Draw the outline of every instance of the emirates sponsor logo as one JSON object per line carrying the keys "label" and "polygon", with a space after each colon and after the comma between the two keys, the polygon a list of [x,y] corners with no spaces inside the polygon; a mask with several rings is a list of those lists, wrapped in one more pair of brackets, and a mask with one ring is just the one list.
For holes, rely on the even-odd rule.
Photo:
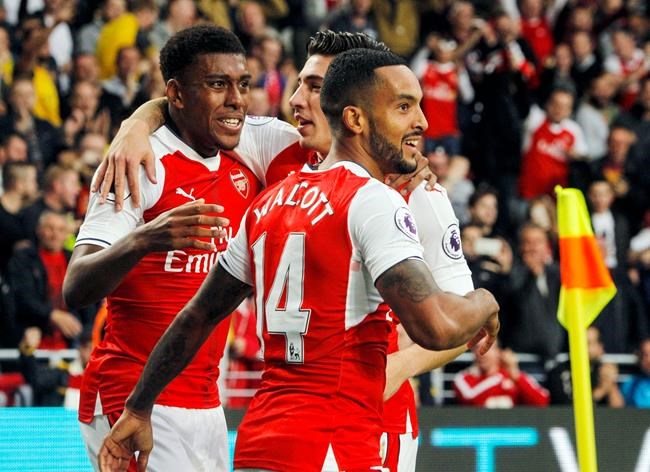
{"label": "emirates sponsor logo", "polygon": [[235,188],[245,200],[248,196],[250,187],[248,178],[241,169],[233,169],[230,173],[230,178]]}

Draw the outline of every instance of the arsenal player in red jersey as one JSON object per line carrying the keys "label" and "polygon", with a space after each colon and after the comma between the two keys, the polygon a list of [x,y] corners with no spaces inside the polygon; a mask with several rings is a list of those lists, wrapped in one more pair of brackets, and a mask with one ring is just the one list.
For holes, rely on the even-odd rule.
{"label": "arsenal player in red jersey", "polygon": [[[82,432],[91,460],[97,469],[97,454],[104,436],[121,413],[127,396],[133,387],[151,350],[177,313],[194,294],[226,247],[227,242],[261,187],[254,173],[241,163],[234,148],[239,145],[248,102],[249,79],[243,47],[235,35],[222,28],[203,26],[187,29],[171,38],[161,52],[161,70],[167,82],[168,122],[147,140],[154,150],[157,182],[153,183],[142,177],[138,195],[141,205],[135,208],[129,195],[123,212],[115,213],[113,204],[99,205],[98,194],[93,195],[85,222],[80,231],[64,284],[65,297],[70,306],[81,305],[107,297],[108,314],[105,337],[93,353],[83,378],[79,416]],[[225,322],[218,326],[187,368],[159,397],[153,415],[157,446],[150,458],[150,470],[229,470],[227,430],[216,384],[219,360],[223,352],[229,325]],[[254,153],[253,140],[248,139],[247,152]],[[262,127],[250,127],[249,133],[258,132]]]}
{"label": "arsenal player in red jersey", "polygon": [[[179,314],[152,353],[123,413],[100,451],[101,470],[124,470],[133,452],[140,451],[139,459],[144,466],[152,446],[150,415],[156,398],[169,382],[185,368],[219,322],[254,289],[266,362],[262,383],[239,429],[235,457],[235,469],[278,470],[380,470],[379,443],[386,349],[390,324],[386,317],[389,303],[410,335],[418,344],[431,349],[447,349],[470,341],[472,345],[487,335],[482,351],[490,348],[498,330],[498,306],[489,292],[479,289],[463,297],[439,291],[424,260],[413,216],[397,193],[380,183],[388,172],[404,173],[416,169],[416,145],[427,125],[419,105],[422,94],[417,80],[399,57],[387,52],[355,50],[340,54],[332,63],[323,84],[321,102],[333,132],[332,149],[317,172],[307,167],[259,195],[244,219],[239,232],[195,296]],[[323,297],[323,284],[328,284],[327,297]]]}
{"label": "arsenal player in red jersey", "polygon": [[[321,108],[319,99],[323,78],[331,62],[337,54],[356,47],[387,51],[386,46],[362,34],[339,33],[326,31],[317,33],[308,46],[309,57],[299,76],[299,85],[291,100],[298,127],[301,156],[293,145],[287,145],[271,163],[247,162],[252,169],[259,169],[261,179],[270,184],[292,171],[297,171],[306,162],[314,162],[315,157],[328,155],[332,139],[329,126]],[[383,466],[393,472],[407,472],[415,469],[418,441],[418,426],[414,395],[407,378],[443,365],[464,351],[464,347],[441,352],[428,351],[410,343],[407,336],[399,336],[407,342],[399,346],[402,350],[398,352],[399,319],[391,315],[392,322],[390,338],[385,397],[388,401],[384,404],[382,447]],[[473,290],[471,275],[463,256],[458,235],[458,223],[444,189],[436,184],[435,192],[425,192],[423,188],[417,188],[407,197],[420,231],[419,238],[425,249],[424,256],[436,282],[441,289],[463,295]],[[149,149],[141,144],[147,142],[136,132],[144,121],[146,133],[163,123],[163,117],[158,108],[160,104],[147,104],[123,126],[125,132],[120,132],[109,154],[114,157],[118,166],[108,166],[108,177],[112,175],[114,168],[138,169],[141,155],[148,155]],[[275,135],[286,136],[286,130],[275,127],[266,136],[267,145],[276,142]],[[246,141],[248,125],[268,121],[269,117],[247,121],[241,143]],[[116,172],[116,187],[123,181],[123,174]],[[134,194],[138,181],[130,178],[129,183]],[[244,159],[249,153],[239,152]],[[128,155],[125,164],[120,158]],[[401,179],[392,183],[396,188]],[[150,162],[145,158],[145,167]]]}

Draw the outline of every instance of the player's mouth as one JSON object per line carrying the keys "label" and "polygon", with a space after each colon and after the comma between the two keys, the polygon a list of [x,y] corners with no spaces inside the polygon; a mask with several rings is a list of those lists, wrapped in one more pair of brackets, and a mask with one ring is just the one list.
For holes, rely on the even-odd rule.
{"label": "player's mouth", "polygon": [[235,117],[227,117],[225,118],[221,118],[217,120],[217,121],[221,127],[227,129],[231,131],[236,132],[240,131],[242,127],[244,122],[243,118]]}
{"label": "player's mouth", "polygon": [[309,126],[313,126],[313,122],[307,119],[296,113],[295,112],[294,117],[294,118],[297,122],[297,130],[302,136],[305,133]]}
{"label": "player's mouth", "polygon": [[417,136],[410,136],[404,139],[402,145],[407,149],[413,150],[413,151],[417,150],[417,146],[419,142],[421,137],[419,135]]}

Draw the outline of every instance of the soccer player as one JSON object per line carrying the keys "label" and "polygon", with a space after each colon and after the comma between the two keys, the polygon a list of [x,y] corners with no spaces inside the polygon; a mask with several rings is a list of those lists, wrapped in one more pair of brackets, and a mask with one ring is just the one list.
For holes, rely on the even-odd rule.
{"label": "soccer player", "polygon": [[[332,138],[330,129],[320,104],[320,91],[325,74],[331,62],[337,54],[355,48],[361,48],[388,51],[387,47],[362,34],[340,33],[325,31],[316,34],[308,46],[308,60],[299,75],[299,86],[291,99],[298,127],[301,157],[293,145],[288,145],[270,165],[270,172],[266,172],[260,164],[249,162],[249,166],[254,169],[262,167],[260,178],[271,184],[284,174],[298,170],[306,162],[316,162],[329,153]],[[389,346],[390,355],[387,371],[387,383],[385,395],[389,399],[384,406],[384,431],[382,451],[385,455],[383,465],[392,472],[405,472],[415,470],[418,442],[418,428],[414,394],[408,378],[445,364],[464,351],[464,346],[443,352],[427,351],[414,344],[397,353],[399,321],[396,317],[390,317],[393,321]],[[432,193],[418,187],[407,199],[420,231],[420,238],[425,250],[425,259],[431,270],[436,282],[441,289],[463,295],[473,290],[471,275],[461,250],[458,223],[444,189],[437,184]],[[120,132],[114,143],[112,156],[126,158],[126,162],[116,158],[117,165],[109,165],[107,178],[111,176],[115,167],[138,169],[141,155],[147,156],[149,150],[143,146],[146,142],[141,135],[160,125],[164,117],[158,108],[163,101],[154,101],[155,105],[145,105],[125,126],[125,130],[135,126],[133,133]],[[131,191],[137,193],[137,180],[129,178]],[[118,171],[115,176],[117,188],[123,181],[123,175]],[[390,179],[396,186],[402,182],[393,175]],[[147,126],[139,133],[135,133],[143,122]],[[145,167],[150,162],[145,158]]]}
{"label": "soccer player", "polygon": [[[161,51],[161,69],[167,83],[168,123],[146,140],[154,149],[157,184],[141,177],[139,196],[142,205],[136,208],[128,197],[123,212],[115,213],[113,205],[100,205],[96,193],[92,198],[86,219],[80,231],[65,281],[64,290],[68,305],[79,306],[108,296],[108,314],[105,338],[93,353],[84,375],[79,414],[82,433],[93,465],[97,468],[97,455],[102,439],[119,415],[153,347],[176,314],[195,293],[237,229],[242,217],[262,186],[254,173],[241,163],[237,154],[247,107],[250,75],[247,71],[244,50],[236,36],[227,30],[210,26],[188,28],[173,37]],[[151,457],[150,470],[228,470],[227,430],[216,383],[219,373],[218,364],[224,350],[228,329],[227,321],[217,328],[189,366],[159,397],[152,417],[159,446]],[[246,126],[245,151],[267,160],[263,153],[281,152],[283,136],[276,127],[282,126],[295,142],[295,131],[288,125]],[[269,126],[275,126],[276,141],[269,143],[260,135]],[[254,143],[264,143],[264,148],[255,148]]]}
{"label": "soccer player", "polygon": [[389,52],[352,50],[335,57],[323,84],[321,101],[333,134],[332,148],[317,172],[307,166],[261,194],[248,211],[237,235],[190,303],[181,311],[153,351],[123,413],[105,441],[99,456],[102,470],[121,470],[134,452],[140,450],[139,461],[144,466],[152,446],[150,416],[157,396],[194,356],[213,329],[254,288],[265,361],[263,380],[238,431],[235,458],[235,469],[320,471],[381,469],[379,446],[387,342],[390,325],[386,317],[389,303],[413,340],[427,349],[449,349],[467,342],[473,345],[487,335],[481,351],[489,349],[498,331],[497,303],[489,292],[479,289],[463,297],[438,290],[424,261],[413,216],[398,193],[381,183],[387,173],[407,173],[416,169],[417,143],[427,125],[419,105],[422,95],[417,79],[400,58]]}

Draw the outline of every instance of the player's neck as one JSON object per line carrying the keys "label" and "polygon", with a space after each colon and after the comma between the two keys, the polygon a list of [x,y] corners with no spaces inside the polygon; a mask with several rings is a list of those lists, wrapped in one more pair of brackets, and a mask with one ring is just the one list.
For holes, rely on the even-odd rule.
{"label": "player's neck", "polygon": [[202,157],[207,158],[216,156],[220,149],[218,145],[211,146],[207,148],[201,143],[196,140],[192,134],[188,132],[188,131],[192,125],[187,126],[184,122],[183,117],[175,113],[170,110],[166,124],[169,129],[182,141],[186,144]]}
{"label": "player's neck", "polygon": [[327,156],[319,166],[319,169],[328,169],[338,162],[349,161],[357,163],[369,172],[372,177],[383,182],[385,175],[370,154],[360,145],[355,140],[349,139],[343,140],[334,140]]}

